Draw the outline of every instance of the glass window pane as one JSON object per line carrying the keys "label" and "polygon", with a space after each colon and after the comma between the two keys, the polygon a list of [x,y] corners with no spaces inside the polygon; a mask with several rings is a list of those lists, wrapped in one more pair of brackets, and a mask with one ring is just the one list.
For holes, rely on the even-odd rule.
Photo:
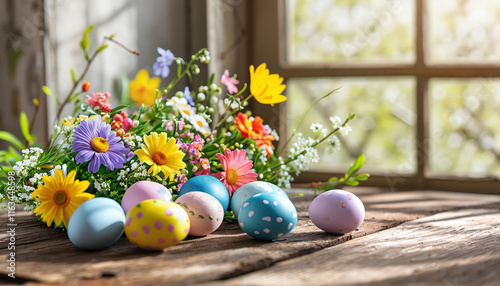
{"label": "glass window pane", "polygon": [[[345,171],[359,154],[365,154],[366,160],[363,170],[375,173],[389,172],[401,174],[413,173],[416,169],[415,140],[415,102],[414,98],[415,82],[413,78],[404,77],[371,78],[294,78],[287,81],[288,98],[287,102],[289,135],[296,128],[301,120],[305,115],[305,119],[299,130],[306,136],[313,136],[310,127],[312,123],[321,123],[324,127],[331,126],[329,118],[336,115],[344,120],[350,112],[356,114],[354,120],[349,123],[353,130],[347,137],[338,136],[341,142],[340,150],[331,153],[332,147],[328,144],[323,144],[319,150],[321,161],[311,166],[312,171],[322,171],[326,172]],[[317,100],[332,90],[341,87],[337,92],[324,99],[311,110],[307,112],[310,106]]]}
{"label": "glass window pane", "polygon": [[500,79],[482,78],[475,79],[430,79],[430,135],[431,173],[437,175],[454,175],[468,177],[500,176]]}
{"label": "glass window pane", "polygon": [[430,44],[428,54],[429,63],[434,64],[478,63],[491,62],[500,62],[500,1],[496,0],[435,0],[426,2],[428,8],[429,20],[429,24],[428,28]]}
{"label": "glass window pane", "polygon": [[415,5],[413,0],[367,0],[363,1],[353,0],[286,0],[287,20],[287,60],[291,63],[353,63],[357,64],[368,63],[413,63],[415,59]]}

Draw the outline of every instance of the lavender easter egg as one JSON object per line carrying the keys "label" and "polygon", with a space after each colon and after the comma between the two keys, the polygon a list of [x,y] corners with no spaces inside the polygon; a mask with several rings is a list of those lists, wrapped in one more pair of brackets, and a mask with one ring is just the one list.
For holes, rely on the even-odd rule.
{"label": "lavender easter egg", "polygon": [[204,236],[213,232],[219,228],[223,221],[224,217],[224,211],[222,206],[216,198],[204,192],[195,191],[184,194],[178,198],[175,202],[185,209],[190,219],[191,225],[189,235],[194,236]]}
{"label": "lavender easter egg", "polygon": [[155,199],[168,201],[172,201],[172,196],[169,190],[164,186],[158,183],[150,181],[140,181],[135,183],[127,189],[122,199],[121,205],[125,213],[126,213],[134,206],[143,201],[150,199]]}
{"label": "lavender easter egg", "polygon": [[319,228],[327,232],[337,234],[343,234],[351,232],[357,229],[363,223],[365,215],[365,209],[363,204],[357,196],[347,191],[337,189],[324,192],[317,196],[311,203],[308,210],[311,221]]}
{"label": "lavender easter egg", "polygon": [[207,193],[216,198],[221,204],[223,208],[224,212],[228,209],[229,203],[229,194],[225,186],[216,178],[209,175],[201,175],[190,178],[187,182],[183,184],[179,192],[179,197],[189,192],[199,191]]}
{"label": "lavender easter egg", "polygon": [[252,237],[263,240],[275,240],[281,238],[291,232],[297,223],[297,212],[295,206],[288,198],[272,193],[259,193],[248,199],[242,206],[239,212],[238,223],[242,230]]}
{"label": "lavender easter egg", "polygon": [[189,217],[182,207],[175,203],[168,201],[151,199],[142,202],[136,205],[129,210],[126,216],[126,220],[124,229],[126,235],[130,242],[141,248],[148,250],[160,250],[176,244],[185,239],[189,233],[190,225]]}
{"label": "lavender easter egg", "polygon": [[260,193],[271,193],[279,195],[288,198],[288,195],[280,188],[274,184],[262,181],[256,181],[244,185],[237,189],[233,195],[231,199],[231,209],[236,217],[238,217],[239,211],[241,207],[245,202],[248,199],[254,195]]}

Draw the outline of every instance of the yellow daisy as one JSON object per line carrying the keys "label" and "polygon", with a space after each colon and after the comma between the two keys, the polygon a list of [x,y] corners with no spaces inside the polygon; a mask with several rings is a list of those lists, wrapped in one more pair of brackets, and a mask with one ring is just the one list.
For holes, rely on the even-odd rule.
{"label": "yellow daisy", "polygon": [[156,97],[156,89],[158,89],[160,85],[160,78],[156,77],[150,78],[148,71],[142,68],[137,74],[134,80],[130,82],[129,87],[129,91],[131,99],[139,106],[143,104],[148,105],[152,105]]}
{"label": "yellow daisy", "polygon": [[283,78],[276,74],[271,74],[267,68],[265,63],[262,63],[255,71],[253,65],[250,66],[250,91],[257,101],[263,104],[270,104],[272,107],[276,103],[282,102],[286,100],[286,97],[280,94],[286,89],[286,85],[282,84]]}
{"label": "yellow daisy", "polygon": [[57,227],[63,222],[65,227],[67,227],[70,218],[74,211],[84,202],[94,197],[94,195],[88,193],[84,193],[90,185],[89,181],[83,181],[75,180],[76,171],[74,170],[69,173],[66,177],[61,169],[56,169],[54,176],[43,176],[44,185],[38,185],[38,187],[32,194],[32,198],[37,198],[41,203],[34,211],[34,213],[39,214],[49,228],[53,221]]}
{"label": "yellow daisy", "polygon": [[152,131],[150,136],[144,135],[144,141],[146,145],[142,145],[141,149],[134,152],[138,157],[140,161],[145,163],[151,166],[148,171],[148,173],[152,173],[153,176],[161,171],[165,176],[170,178],[171,182],[173,179],[174,173],[180,176],[180,170],[184,169],[186,165],[182,160],[185,154],[181,151],[180,151],[175,139],[171,137],[167,142],[167,134],[163,132],[159,134]]}

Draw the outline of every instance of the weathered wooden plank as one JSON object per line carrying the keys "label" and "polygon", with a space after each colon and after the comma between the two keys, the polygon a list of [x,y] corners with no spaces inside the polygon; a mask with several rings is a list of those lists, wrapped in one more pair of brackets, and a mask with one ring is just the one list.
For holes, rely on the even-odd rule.
{"label": "weathered wooden plank", "polygon": [[[275,242],[265,242],[254,239],[242,232],[236,224],[225,223],[213,234],[200,238],[190,238],[161,252],[149,252],[138,249],[123,236],[113,247],[100,251],[82,251],[73,246],[61,230],[49,229],[40,223],[33,217],[17,214],[18,226],[16,230],[16,276],[31,281],[54,283],[97,283],[142,284],[167,282],[171,285],[191,283],[204,283],[208,281],[218,281],[267,268],[279,262],[341,244],[351,239],[357,240],[364,236],[442,211],[460,207],[483,206],[495,200],[500,201],[500,197],[475,195],[466,197],[462,194],[431,192],[417,192],[385,193],[360,188],[353,191],[364,201],[367,209],[365,223],[355,232],[342,236],[325,233],[314,226],[308,218],[307,209],[313,196],[312,192],[305,190],[293,190],[293,192],[304,192],[305,196],[292,198],[299,212],[299,222],[294,231],[283,239]],[[6,276],[8,272],[5,267],[5,259],[0,259],[0,274]],[[2,226],[0,233],[0,245],[5,245],[7,236]],[[8,252],[2,246],[0,253],[5,258]],[[0,219],[5,221],[6,213],[0,213]]]}
{"label": "weathered wooden plank", "polygon": [[285,282],[289,285],[400,285],[406,284],[437,285],[477,285],[481,284],[500,285],[500,204],[494,204],[487,207],[452,211],[442,213],[402,224],[396,227],[363,237],[307,255],[276,264],[272,267],[228,280],[217,285],[274,285]]}

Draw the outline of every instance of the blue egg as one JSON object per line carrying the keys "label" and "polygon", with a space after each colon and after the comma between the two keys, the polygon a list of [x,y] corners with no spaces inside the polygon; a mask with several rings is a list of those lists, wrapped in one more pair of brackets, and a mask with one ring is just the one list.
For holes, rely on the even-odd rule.
{"label": "blue egg", "polygon": [[89,200],[80,205],[73,213],[68,224],[67,231],[70,241],[76,246],[83,249],[94,250],[103,249],[109,247],[121,237],[124,231],[125,218],[125,214],[120,204],[110,198],[98,197]]}
{"label": "blue egg", "polygon": [[271,193],[279,195],[284,197],[288,199],[288,195],[280,188],[274,184],[262,181],[256,181],[244,185],[237,189],[237,190],[233,195],[231,199],[231,209],[236,217],[238,217],[239,211],[244,202],[251,197],[256,194],[261,193]]}
{"label": "blue egg", "polygon": [[295,206],[288,198],[272,193],[259,193],[248,199],[242,206],[239,212],[238,223],[242,230],[252,237],[263,240],[275,240],[284,236],[291,232],[297,223],[297,212]]}
{"label": "blue egg", "polygon": [[221,204],[223,208],[224,212],[228,209],[229,203],[229,195],[227,190],[223,183],[222,183],[216,178],[209,175],[200,175],[192,178],[183,184],[179,192],[179,196],[189,192],[198,191],[210,194],[218,200]]}

